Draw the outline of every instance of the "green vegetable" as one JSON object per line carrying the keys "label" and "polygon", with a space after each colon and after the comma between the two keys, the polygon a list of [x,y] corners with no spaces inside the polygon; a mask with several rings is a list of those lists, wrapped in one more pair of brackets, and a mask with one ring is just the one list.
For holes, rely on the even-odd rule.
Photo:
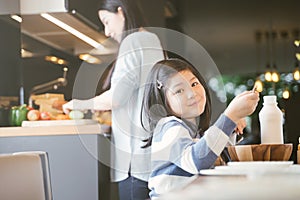
{"label": "green vegetable", "polygon": [[21,126],[22,122],[22,121],[27,120],[27,113],[29,110],[26,104],[24,104],[20,106],[15,106],[11,108],[9,115],[9,122],[11,126]]}

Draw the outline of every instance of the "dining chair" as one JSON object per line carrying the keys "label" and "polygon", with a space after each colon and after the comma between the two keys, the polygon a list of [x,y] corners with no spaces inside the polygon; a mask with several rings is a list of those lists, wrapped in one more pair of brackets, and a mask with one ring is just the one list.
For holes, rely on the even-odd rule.
{"label": "dining chair", "polygon": [[46,152],[35,151],[33,152],[18,152],[10,154],[0,154],[0,199],[3,200],[52,200],[52,196],[50,176],[48,156]]}

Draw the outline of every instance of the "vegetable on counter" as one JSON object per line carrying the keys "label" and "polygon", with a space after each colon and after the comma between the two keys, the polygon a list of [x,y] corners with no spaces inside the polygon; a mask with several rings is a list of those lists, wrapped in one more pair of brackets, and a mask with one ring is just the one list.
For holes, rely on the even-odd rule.
{"label": "vegetable on counter", "polygon": [[20,106],[15,106],[11,108],[9,115],[9,124],[12,126],[21,126],[22,122],[26,120],[27,120],[27,114],[30,109],[26,104],[24,104]]}
{"label": "vegetable on counter", "polygon": [[24,105],[12,107],[9,112],[9,125],[12,126],[21,126],[23,121],[27,121],[26,120],[30,121],[51,120],[72,120],[83,119],[84,117],[84,113],[80,111],[76,110],[71,111],[69,114],[58,114],[54,115],[53,113],[46,111],[42,111],[28,107],[25,103]]}
{"label": "vegetable on counter", "polygon": [[34,110],[30,110],[27,114],[27,119],[30,121],[35,121],[40,119],[40,114],[39,110],[33,109]]}
{"label": "vegetable on counter", "polygon": [[69,114],[69,118],[72,119],[83,119],[84,117],[84,113],[78,110],[72,110]]}
{"label": "vegetable on counter", "polygon": [[49,112],[45,111],[44,111],[40,113],[40,119],[43,120],[51,120],[51,114]]}
{"label": "vegetable on counter", "polygon": [[54,118],[57,120],[70,120],[69,115],[65,114],[59,114]]}

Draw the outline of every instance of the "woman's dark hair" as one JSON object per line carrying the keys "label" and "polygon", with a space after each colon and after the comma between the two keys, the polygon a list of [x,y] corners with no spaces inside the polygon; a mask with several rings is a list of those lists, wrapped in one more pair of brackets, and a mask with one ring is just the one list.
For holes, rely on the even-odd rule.
{"label": "woman's dark hair", "polygon": [[112,76],[115,66],[115,61],[108,66],[107,67],[104,71],[100,78],[99,83],[98,81],[97,92],[98,95],[101,94],[106,91],[110,89],[111,85],[111,80]]}
{"label": "woman's dark hair", "polygon": [[192,65],[186,61],[180,59],[174,58],[172,59],[168,59],[157,62],[153,67],[150,73],[149,73],[145,87],[142,108],[142,113],[141,115],[143,128],[148,131],[151,135],[149,139],[146,139],[147,143],[144,147],[150,146],[152,142],[152,137],[153,131],[156,126],[158,122],[161,118],[174,115],[171,108],[168,104],[166,96],[166,83],[169,78],[177,73],[182,71],[187,70],[191,71],[198,79],[204,88],[206,95],[206,103],[204,112],[200,116],[199,123],[197,128],[201,136],[207,130],[210,124],[211,114],[211,101],[207,85],[205,81],[197,69]]}
{"label": "woman's dark hair", "polygon": [[128,35],[133,32],[137,32],[140,27],[145,27],[146,25],[145,19],[141,13],[139,2],[140,1],[134,0],[101,0],[99,5],[98,10],[105,10],[110,12],[117,13],[118,12],[118,8],[121,7],[125,18],[124,35],[123,33],[122,39],[123,39]]}

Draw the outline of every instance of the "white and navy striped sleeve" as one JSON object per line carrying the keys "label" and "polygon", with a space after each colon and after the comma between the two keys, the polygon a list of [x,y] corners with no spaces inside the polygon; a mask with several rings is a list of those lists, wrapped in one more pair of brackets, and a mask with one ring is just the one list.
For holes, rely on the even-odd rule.
{"label": "white and navy striped sleeve", "polygon": [[226,145],[229,139],[229,136],[233,131],[236,125],[236,124],[227,117],[225,115],[221,115],[215,124],[206,131],[204,136],[199,141],[195,142],[192,138],[188,128],[182,124],[184,122],[176,121],[169,121],[168,124],[165,124],[161,131],[155,135],[153,140],[152,147],[152,161],[167,161],[173,163],[182,169],[192,174],[197,174],[199,170],[204,169],[211,168],[214,163],[216,159],[220,154]]}

